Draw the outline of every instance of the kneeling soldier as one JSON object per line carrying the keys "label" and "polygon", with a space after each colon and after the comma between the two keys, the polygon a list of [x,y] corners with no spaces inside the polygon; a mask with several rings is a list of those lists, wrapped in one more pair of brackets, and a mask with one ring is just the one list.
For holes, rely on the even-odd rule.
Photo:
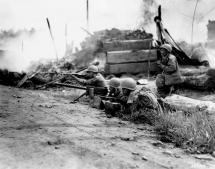
{"label": "kneeling soldier", "polygon": [[174,89],[174,85],[175,86],[183,82],[179,68],[177,60],[175,56],[171,54],[172,50],[172,48],[169,44],[165,44],[160,47],[161,56],[162,56],[161,60],[157,62],[159,67],[162,69],[162,74],[158,74],[156,78],[156,83],[158,94],[161,97],[165,97],[169,94],[171,94]]}

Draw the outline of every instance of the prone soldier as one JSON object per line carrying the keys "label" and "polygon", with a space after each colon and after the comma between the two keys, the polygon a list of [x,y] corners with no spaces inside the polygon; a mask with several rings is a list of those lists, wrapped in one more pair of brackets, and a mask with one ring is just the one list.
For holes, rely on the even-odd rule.
{"label": "prone soldier", "polygon": [[113,99],[108,101],[105,101],[104,103],[105,111],[108,115],[111,114],[112,116],[116,116],[116,114],[121,115],[119,114],[124,114],[128,113],[130,109],[129,108],[132,103],[133,103],[134,97],[134,92],[136,89],[136,82],[134,79],[130,78],[126,78],[121,80],[121,86],[122,92],[117,93]]}
{"label": "prone soldier", "polygon": [[120,95],[122,91],[120,87],[120,79],[118,78],[114,78],[116,77],[112,78],[109,82],[109,92],[108,97],[116,97],[116,98]]}
{"label": "prone soldier", "polygon": [[[87,80],[82,78],[79,78],[74,75],[72,77],[78,82],[83,85],[87,86],[89,88],[95,88],[97,90],[97,94],[104,95],[106,95],[108,91],[106,81],[104,77],[99,72],[99,70],[97,66],[92,65],[90,66],[89,66],[86,72],[87,74],[85,75],[89,78]],[[99,89],[101,89],[101,92],[99,92]],[[104,92],[105,91],[107,92]]]}
{"label": "prone soldier", "polygon": [[89,78],[88,80],[76,77],[77,76],[73,75],[73,78],[79,82],[80,83],[87,86],[100,87],[107,87],[106,81],[104,77],[99,73],[99,70],[97,66],[92,65],[90,66],[89,66],[86,72],[87,74],[85,75]]}

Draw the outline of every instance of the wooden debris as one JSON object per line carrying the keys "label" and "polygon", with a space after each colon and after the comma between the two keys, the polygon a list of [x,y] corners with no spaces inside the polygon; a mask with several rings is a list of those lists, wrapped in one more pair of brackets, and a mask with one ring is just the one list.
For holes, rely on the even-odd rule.
{"label": "wooden debris", "polygon": [[204,74],[208,72],[208,68],[206,67],[202,67],[204,66],[198,67],[191,66],[187,67],[180,67],[180,71],[183,76],[194,76]]}
{"label": "wooden debris", "polygon": [[40,72],[40,70],[36,70],[38,71],[32,73],[32,72],[28,74],[25,75],[22,80],[18,83],[16,87],[18,87],[18,88],[22,86],[27,80],[33,78],[34,76]]}
{"label": "wooden debris", "polygon": [[152,61],[156,61],[157,59],[157,50],[153,49],[154,50],[142,50],[134,51],[130,50],[122,51],[116,51],[108,52],[107,55],[107,63],[112,64],[124,63],[139,62],[137,63],[143,62],[147,62],[149,58],[151,62]]}
{"label": "wooden debris", "polygon": [[42,88],[55,83],[55,82],[59,81],[64,78],[64,76],[59,78],[58,78],[54,80],[44,84],[36,87],[36,89]]}
{"label": "wooden debris", "polygon": [[152,41],[152,39],[146,39],[142,40],[121,40],[106,42],[103,43],[104,50],[107,51],[115,51],[132,50],[138,50],[149,49]]}
{"label": "wooden debris", "polygon": [[156,63],[157,62],[150,62],[150,64],[147,63],[149,62],[144,62],[142,63],[129,63],[113,64],[106,64],[105,68],[105,72],[108,74],[120,74],[125,73],[136,74],[142,72],[140,73],[146,72],[144,73],[148,72],[148,69],[150,69],[150,72],[153,73],[158,72],[160,70]]}
{"label": "wooden debris", "polygon": [[183,87],[192,89],[203,90],[205,91],[206,89],[207,91],[214,90],[215,88],[215,78],[209,76],[205,74],[201,74],[203,75],[192,76],[188,76],[184,77],[184,80]]}

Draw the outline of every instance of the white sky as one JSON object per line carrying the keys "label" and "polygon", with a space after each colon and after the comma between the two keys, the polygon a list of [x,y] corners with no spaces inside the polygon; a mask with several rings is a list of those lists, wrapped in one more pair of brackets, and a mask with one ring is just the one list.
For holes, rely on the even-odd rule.
{"label": "white sky", "polygon": [[[47,29],[45,18],[48,17],[50,21],[53,31],[54,35],[64,37],[65,24],[69,25],[68,26],[68,33],[71,38],[77,40],[83,39],[86,34],[79,27],[86,27],[86,0],[0,0],[0,27],[5,29],[14,28],[18,29],[25,27],[33,27],[41,29]],[[135,28],[137,20],[138,20],[141,0],[89,0],[90,6],[90,28],[92,31],[107,28],[117,27],[122,28]]]}
{"label": "white sky", "polygon": [[[0,0],[0,28],[15,28],[17,29],[25,27],[33,27],[43,29],[48,29],[44,18],[49,17],[53,31],[56,37],[63,37],[64,35],[65,24],[68,24],[68,33],[71,39],[76,39],[78,40],[83,39],[84,34],[80,27],[86,27],[86,0]],[[89,0],[90,6],[90,28],[92,31],[102,29],[116,27],[124,29],[134,29],[139,21],[141,13],[141,6],[142,0]],[[171,33],[176,36],[176,39],[182,38],[189,39],[184,34],[185,32],[190,34],[191,30],[191,25],[193,12],[196,0],[157,0],[158,4],[162,4],[164,23]],[[197,37],[203,34],[205,39],[206,33],[206,26],[208,19],[215,19],[215,10],[206,16],[202,22],[200,23],[195,22],[195,27],[194,31],[197,41],[201,41],[202,37]],[[197,16],[208,12],[211,8],[215,7],[215,0],[200,0],[197,9]],[[154,32],[153,29],[148,31]]]}

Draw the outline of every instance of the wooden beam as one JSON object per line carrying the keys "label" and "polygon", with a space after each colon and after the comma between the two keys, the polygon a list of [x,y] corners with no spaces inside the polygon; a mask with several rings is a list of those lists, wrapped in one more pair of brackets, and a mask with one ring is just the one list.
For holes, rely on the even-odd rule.
{"label": "wooden beam", "polygon": [[[131,63],[115,64],[106,64],[105,67],[105,72],[108,74],[118,74],[127,73],[132,74],[143,73],[147,73],[149,68],[148,62],[146,61],[147,62],[139,63]],[[151,62],[150,65],[150,72],[155,72],[159,71],[159,69],[156,63],[157,62]]]}
{"label": "wooden beam", "polygon": [[145,39],[143,40],[120,40],[108,42],[104,42],[103,45],[105,51],[115,51],[132,50],[137,50],[150,49],[150,44],[151,46],[152,39]]}
{"label": "wooden beam", "polygon": [[154,50],[142,50],[136,51],[134,52],[130,50],[122,51],[116,51],[108,52],[107,55],[107,61],[109,64],[116,63],[121,63],[138,62],[143,62],[148,61],[148,58],[151,61],[156,61],[157,59],[157,50],[153,49]]}

